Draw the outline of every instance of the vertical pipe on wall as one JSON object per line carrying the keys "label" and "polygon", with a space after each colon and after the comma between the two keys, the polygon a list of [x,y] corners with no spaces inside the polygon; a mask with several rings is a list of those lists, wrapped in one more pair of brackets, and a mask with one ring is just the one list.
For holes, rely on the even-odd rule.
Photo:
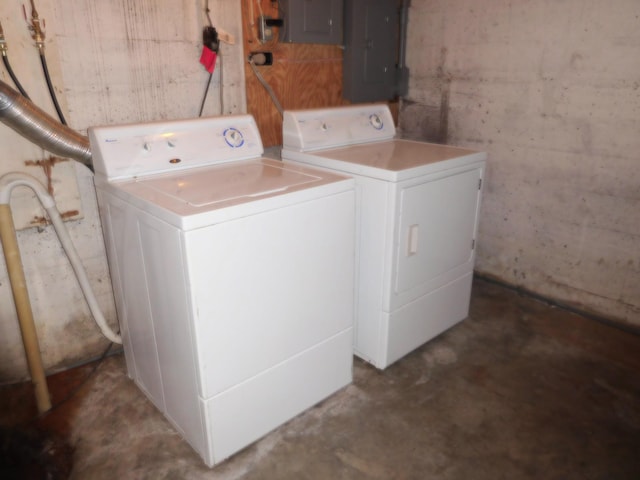
{"label": "vertical pipe on wall", "polygon": [[15,305],[19,321],[21,333],[32,381],[34,385],[37,407],[40,414],[47,411],[52,407],[41,356],[30,302],[23,268],[18,247],[16,234],[11,211],[9,204],[0,204],[0,237],[7,267]]}

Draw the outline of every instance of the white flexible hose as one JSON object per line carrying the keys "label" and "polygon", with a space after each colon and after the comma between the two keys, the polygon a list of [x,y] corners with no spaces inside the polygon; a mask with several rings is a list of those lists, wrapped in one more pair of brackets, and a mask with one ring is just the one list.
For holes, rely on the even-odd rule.
{"label": "white flexible hose", "polygon": [[121,344],[122,340],[120,336],[112,331],[107,324],[96,299],[83,266],[55,204],[53,197],[47,192],[39,181],[30,175],[18,172],[11,172],[0,177],[0,204],[9,204],[12,190],[17,186],[25,186],[33,190],[47,213],[73,269],[94,319],[104,336],[114,343]]}

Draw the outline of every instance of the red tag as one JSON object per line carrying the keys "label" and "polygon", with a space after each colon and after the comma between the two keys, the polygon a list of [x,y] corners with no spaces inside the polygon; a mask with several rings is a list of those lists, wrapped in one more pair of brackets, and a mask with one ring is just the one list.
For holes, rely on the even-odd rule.
{"label": "red tag", "polygon": [[200,62],[205,68],[209,73],[213,73],[216,64],[217,54],[206,46],[203,46],[202,53],[200,58]]}

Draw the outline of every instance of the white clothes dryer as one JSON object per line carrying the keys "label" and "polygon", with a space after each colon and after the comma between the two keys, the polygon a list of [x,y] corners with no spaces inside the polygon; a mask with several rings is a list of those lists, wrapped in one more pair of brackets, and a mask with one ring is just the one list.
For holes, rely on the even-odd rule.
{"label": "white clothes dryer", "polygon": [[384,368],[468,316],[475,252],[475,247],[486,153],[466,149],[395,138],[396,132],[391,112],[386,104],[376,104],[284,112],[282,160],[302,162],[330,171],[354,176],[356,180],[357,268],[357,290],[354,350],[357,355],[380,369]]}
{"label": "white clothes dryer", "polygon": [[253,117],[243,115],[181,121],[91,128],[89,134],[96,174],[95,181],[129,375],[211,467],[351,382],[355,233],[354,179],[317,169],[261,158],[264,149]]}

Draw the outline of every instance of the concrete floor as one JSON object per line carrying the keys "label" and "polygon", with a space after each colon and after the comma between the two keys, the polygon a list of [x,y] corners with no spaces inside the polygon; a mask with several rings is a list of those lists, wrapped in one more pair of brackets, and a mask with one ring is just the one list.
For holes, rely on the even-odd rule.
{"label": "concrete floor", "polygon": [[[640,337],[539,302],[483,280],[475,280],[469,318],[381,373],[358,359],[354,366],[354,383],[211,470],[205,465],[126,376],[123,356],[109,356],[72,398],[43,418],[31,422],[35,409],[29,384],[0,388],[0,426],[17,426],[16,430],[5,430],[5,437],[17,438],[38,429],[50,435],[44,449],[55,450],[52,455],[71,461],[71,479],[454,479],[640,479]],[[65,397],[95,367],[94,363],[49,378],[54,403]],[[1,478],[29,478],[14,471],[0,471]],[[55,439],[65,439],[74,451],[68,450]],[[66,478],[62,464],[58,478]]]}

